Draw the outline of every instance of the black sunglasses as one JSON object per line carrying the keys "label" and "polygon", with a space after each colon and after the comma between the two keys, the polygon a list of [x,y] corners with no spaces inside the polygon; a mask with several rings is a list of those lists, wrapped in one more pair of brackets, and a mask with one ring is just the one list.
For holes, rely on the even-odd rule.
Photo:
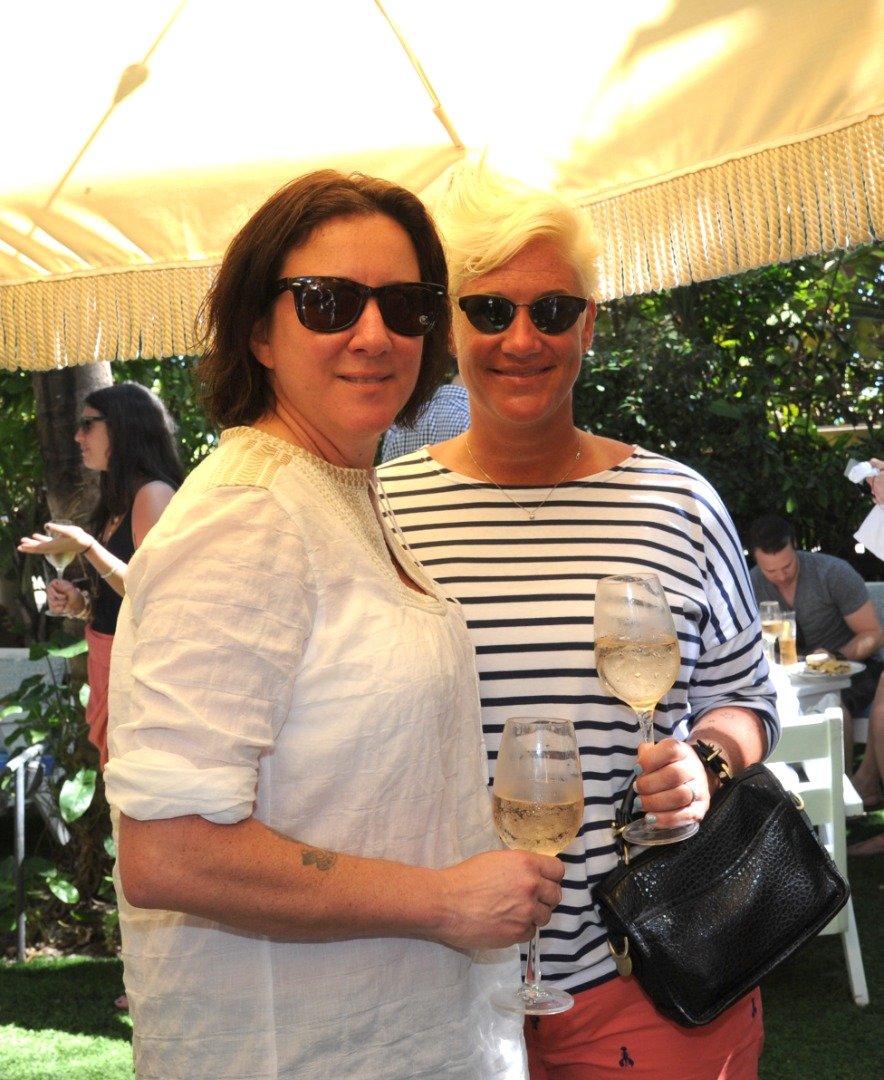
{"label": "black sunglasses", "polygon": [[314,332],[331,333],[342,331],[354,325],[360,317],[369,298],[376,298],[385,325],[393,332],[405,336],[424,336],[433,329],[446,294],[445,288],[436,284],[406,282],[372,287],[344,278],[317,276],[282,278],[274,284],[274,296],[288,290],[293,294],[298,318],[304,327]]}
{"label": "black sunglasses", "polygon": [[517,304],[505,297],[483,294],[460,297],[459,304],[473,327],[483,334],[497,334],[507,329],[514,320],[517,308],[527,306],[532,323],[537,329],[548,335],[558,335],[572,327],[587,306],[587,299],[563,294],[542,297],[529,304]]}
{"label": "black sunglasses", "polygon": [[93,425],[97,422],[107,422],[107,418],[102,415],[81,416],[77,422],[77,426],[80,432],[84,434],[89,434]]}

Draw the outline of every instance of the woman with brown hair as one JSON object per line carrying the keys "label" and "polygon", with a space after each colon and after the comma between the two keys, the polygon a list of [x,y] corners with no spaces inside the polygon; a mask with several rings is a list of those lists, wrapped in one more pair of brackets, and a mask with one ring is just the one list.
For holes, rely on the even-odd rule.
{"label": "woman with brown hair", "polygon": [[202,367],[211,417],[224,430],[219,448],[194,470],[132,562],[113,660],[107,796],[119,817],[118,867],[123,954],[139,1077],[187,1078],[358,1077],[363,1080],[524,1076],[519,1024],[492,1012],[487,993],[501,981],[519,981],[514,942],[526,939],[559,900],[559,860],[499,849],[491,821],[472,649],[460,613],[383,530],[371,469],[379,438],[394,419],[415,417],[446,371],[449,315],[445,261],[433,223],[416,196],[383,180],[322,170],[291,182],[260,208],[231,243],[206,306],[207,343]]}

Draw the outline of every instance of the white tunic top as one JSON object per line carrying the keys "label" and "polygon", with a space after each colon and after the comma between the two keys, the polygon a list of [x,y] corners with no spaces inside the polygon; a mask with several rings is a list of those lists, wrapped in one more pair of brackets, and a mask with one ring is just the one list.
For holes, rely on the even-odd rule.
{"label": "white tunic top", "polygon": [[[220,448],[189,477],[130,564],[112,663],[108,797],[113,808],[139,820],[198,814],[220,824],[254,816],[277,831],[322,848],[439,868],[498,845],[491,820],[473,653],[461,613],[414,567],[427,596],[405,587],[393,569],[365,472],[335,467],[295,447],[250,429],[233,429]],[[520,980],[516,949],[472,956],[425,940],[377,939],[308,944],[278,941],[179,914],[133,909],[119,896],[126,984],[133,1018],[137,1072],[140,1078],[308,1078],[522,1077],[524,1061],[519,1022],[495,1013],[486,1001],[492,987]]]}

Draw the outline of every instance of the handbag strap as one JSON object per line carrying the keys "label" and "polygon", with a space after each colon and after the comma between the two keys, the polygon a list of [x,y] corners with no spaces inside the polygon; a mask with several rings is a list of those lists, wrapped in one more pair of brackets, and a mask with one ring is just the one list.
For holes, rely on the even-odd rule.
{"label": "handbag strap", "polygon": [[[635,795],[634,785],[631,781],[625,790],[621,803],[615,811],[615,818],[612,824],[615,840],[615,846],[619,860],[625,864],[629,862],[628,846],[623,841],[623,831],[628,823],[632,820]],[[705,766],[719,781],[722,788],[728,785],[733,779],[733,773],[724,758],[720,749],[709,743],[699,740],[689,744],[702,760]]]}

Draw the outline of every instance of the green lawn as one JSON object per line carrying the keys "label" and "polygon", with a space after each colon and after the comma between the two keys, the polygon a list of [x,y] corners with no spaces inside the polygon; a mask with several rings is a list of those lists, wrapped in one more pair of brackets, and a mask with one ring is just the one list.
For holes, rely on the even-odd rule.
{"label": "green lawn", "polygon": [[83,957],[70,957],[62,959],[34,959],[25,965],[13,964],[0,966],[0,1075],[5,1080],[131,1080],[133,1075],[131,1047],[132,1024],[127,1014],[115,1009],[113,1002],[122,987],[122,965],[118,960]]}
{"label": "green lawn", "polygon": [[[760,1080],[866,1080],[884,1074],[884,982],[879,964],[884,960],[884,856],[851,858],[849,870],[871,1004],[859,1009],[852,1001],[840,939],[836,936],[818,937],[772,976],[763,987],[767,1039]],[[131,1080],[131,1021],[112,1006],[121,986],[121,966],[118,960],[71,957],[63,959],[36,959],[24,965],[0,962],[0,1077],[4,1080]],[[879,812],[850,827],[852,841],[884,828],[884,813]],[[680,1080],[666,1075],[660,1080]]]}
{"label": "green lawn", "polygon": [[[880,966],[884,959],[884,856],[849,857],[848,870],[870,998],[870,1005],[861,1008],[853,1003],[840,935],[819,936],[770,977],[763,986],[766,1044],[760,1072],[761,1080],[863,1080],[884,1075],[884,980]],[[878,812],[848,825],[848,844],[884,829],[884,812]]]}

